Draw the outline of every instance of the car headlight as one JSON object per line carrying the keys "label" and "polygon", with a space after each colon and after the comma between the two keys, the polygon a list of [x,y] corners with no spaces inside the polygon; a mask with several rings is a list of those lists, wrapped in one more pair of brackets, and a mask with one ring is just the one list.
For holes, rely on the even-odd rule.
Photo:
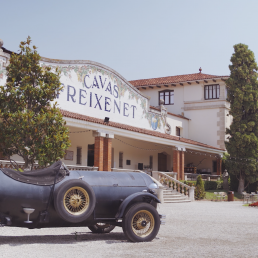
{"label": "car headlight", "polygon": [[150,192],[157,195],[158,193],[158,185],[157,184],[153,182],[153,183],[150,184],[148,188],[149,188],[149,192]]}

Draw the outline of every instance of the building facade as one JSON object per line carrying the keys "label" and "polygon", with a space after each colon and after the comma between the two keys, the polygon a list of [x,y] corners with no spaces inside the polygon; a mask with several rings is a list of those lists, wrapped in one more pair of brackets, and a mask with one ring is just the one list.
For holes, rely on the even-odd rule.
{"label": "building facade", "polygon": [[[221,174],[221,157],[225,149],[225,127],[230,124],[230,119],[227,115],[229,106],[226,100],[226,93],[225,80],[229,77],[209,75],[200,73],[143,80],[128,81],[114,70],[104,65],[90,61],[57,60],[42,57],[41,62],[42,67],[48,66],[60,69],[63,88],[56,100],[69,128],[71,145],[67,151],[63,161],[68,165],[79,166],[96,166],[100,171],[121,170],[137,170],[170,171],[176,172],[179,179],[184,179],[184,173],[195,172],[206,172],[214,174]],[[4,85],[6,80],[6,69],[11,52],[5,49],[1,42],[0,47],[0,85]],[[15,156],[15,160],[19,161],[20,158]]]}

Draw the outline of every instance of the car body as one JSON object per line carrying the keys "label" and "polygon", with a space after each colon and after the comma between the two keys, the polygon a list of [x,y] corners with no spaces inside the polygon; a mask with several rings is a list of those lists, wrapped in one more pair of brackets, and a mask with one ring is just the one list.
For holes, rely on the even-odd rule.
{"label": "car body", "polygon": [[156,195],[157,186],[153,181],[151,177],[143,173],[127,172],[75,171],[77,170],[69,171],[60,160],[50,167],[45,169],[26,172],[20,172],[16,170],[4,168],[0,169],[0,224],[8,226],[35,228],[60,227],[82,227],[87,226],[95,233],[105,233],[109,232],[116,226],[121,226],[128,240],[135,242],[142,241],[150,241],[157,235],[160,225],[160,215],[156,212],[157,203],[160,202]]}

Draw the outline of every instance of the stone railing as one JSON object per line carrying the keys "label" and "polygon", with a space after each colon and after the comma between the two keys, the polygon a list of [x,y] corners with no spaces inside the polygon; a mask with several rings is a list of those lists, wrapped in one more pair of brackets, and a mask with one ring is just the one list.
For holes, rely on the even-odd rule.
{"label": "stone railing", "polygon": [[[80,170],[93,171],[98,170],[98,167],[85,166],[71,165],[67,165],[68,169],[71,170]],[[9,160],[0,160],[0,168],[7,168],[16,169],[11,163]],[[25,166],[25,162],[20,161],[16,161],[20,169],[24,170]],[[36,163],[35,162],[32,169],[36,169],[43,168]]]}
{"label": "stone railing", "polygon": [[188,196],[189,200],[194,201],[194,193],[195,187],[192,187],[187,185],[172,177],[166,173],[165,172],[153,171],[154,174],[158,175],[158,179],[160,183],[166,187],[173,189],[171,190],[175,190],[178,192],[187,196]]}
{"label": "stone railing", "polygon": [[91,171],[97,171],[98,169],[98,167],[85,166],[71,165],[65,165],[67,166],[69,170],[76,170]]}
{"label": "stone railing", "polygon": [[[17,168],[13,166],[9,160],[0,160],[0,168],[6,168],[15,169]],[[16,161],[16,163],[20,169],[24,170],[25,166],[25,162],[21,161]],[[42,167],[37,164],[34,164],[33,167],[33,169],[38,169]]]}

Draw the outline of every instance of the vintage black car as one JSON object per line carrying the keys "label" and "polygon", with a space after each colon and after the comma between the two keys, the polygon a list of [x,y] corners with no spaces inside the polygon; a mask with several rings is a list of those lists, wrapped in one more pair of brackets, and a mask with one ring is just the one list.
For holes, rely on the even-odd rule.
{"label": "vintage black car", "polygon": [[76,171],[69,171],[63,163],[59,161],[47,168],[31,171],[20,172],[17,164],[12,161],[16,169],[4,168],[0,168],[0,225],[31,228],[68,227],[81,227],[86,226],[94,233],[108,233],[116,226],[122,227],[124,233],[128,240],[133,242],[150,241],[156,236],[159,230],[162,216],[158,214],[156,208],[159,201],[156,194],[157,186],[149,176],[143,173],[125,172]]}

